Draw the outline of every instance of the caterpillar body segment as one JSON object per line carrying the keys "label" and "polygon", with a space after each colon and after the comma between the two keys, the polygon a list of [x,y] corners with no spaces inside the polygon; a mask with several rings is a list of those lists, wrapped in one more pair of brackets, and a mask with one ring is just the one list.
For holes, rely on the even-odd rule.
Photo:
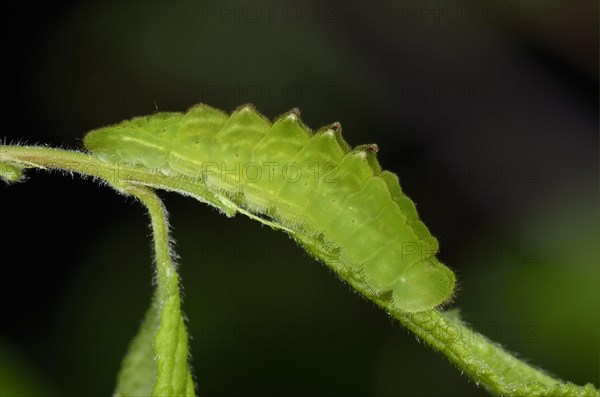
{"label": "caterpillar body segment", "polygon": [[[396,174],[382,170],[376,158],[377,145],[364,145],[351,149],[343,139],[339,122],[313,132],[301,122],[298,111],[294,109],[272,122],[247,104],[229,114],[200,103],[184,113],[160,113],[136,118],[88,133],[84,140],[85,147],[106,162],[122,162],[152,171],[158,170],[174,181],[181,178],[199,185],[210,195],[205,201],[230,213],[232,207],[254,218],[284,229],[311,253],[351,280],[354,286],[367,295],[376,295],[378,299],[393,299],[397,307],[408,312],[428,310],[451,299],[455,282],[454,273],[436,259],[439,244],[419,219],[414,203],[402,192]],[[183,187],[178,192],[186,193]]]}
{"label": "caterpillar body segment", "polygon": [[[297,155],[311,138],[312,132],[299,122],[295,111],[286,114],[275,121],[272,126],[258,142],[252,147],[252,165],[257,168],[254,174],[248,176],[249,199],[254,201],[259,208],[263,208],[265,212],[274,213],[291,204],[287,202],[277,202],[278,193],[286,183],[282,168],[291,164],[290,159]],[[292,213],[297,210],[293,208],[289,209]],[[262,177],[255,177],[258,173]],[[299,175],[300,179],[304,175]]]}
{"label": "caterpillar body segment", "polygon": [[168,168],[178,174],[193,177],[198,176],[198,169],[202,169],[202,159],[209,159],[212,155],[214,148],[213,142],[216,135],[222,128],[229,117],[226,113],[214,108],[202,104],[190,108],[182,117],[178,127],[171,132],[172,140],[172,148],[177,148],[169,153]]}

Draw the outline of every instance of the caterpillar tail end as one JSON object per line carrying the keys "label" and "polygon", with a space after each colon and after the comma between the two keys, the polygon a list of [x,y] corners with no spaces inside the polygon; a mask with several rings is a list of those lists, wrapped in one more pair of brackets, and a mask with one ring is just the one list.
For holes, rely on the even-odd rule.
{"label": "caterpillar tail end", "polygon": [[407,312],[416,312],[433,309],[438,306],[448,303],[453,297],[456,284],[456,278],[453,271],[432,257],[416,263],[405,270],[397,282],[393,289],[392,296],[396,307],[402,311]]}

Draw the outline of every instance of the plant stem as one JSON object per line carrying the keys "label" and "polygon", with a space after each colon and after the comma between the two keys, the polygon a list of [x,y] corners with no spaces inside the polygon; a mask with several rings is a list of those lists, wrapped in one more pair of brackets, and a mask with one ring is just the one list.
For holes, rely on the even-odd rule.
{"label": "plant stem", "polygon": [[[435,309],[416,313],[401,312],[389,301],[375,301],[396,318],[419,338],[446,356],[461,370],[492,393],[503,396],[599,396],[598,390],[591,383],[582,387],[556,379],[519,359],[461,322]],[[217,206],[227,213],[227,209],[197,182],[179,179],[175,185],[172,178],[147,169],[141,170],[132,166],[106,163],[89,154],[42,147],[12,146],[0,146],[0,165],[49,168],[78,173],[87,176],[96,177],[108,182],[122,192],[132,194],[145,204],[151,216],[154,236],[157,267],[158,299],[171,316],[182,315],[179,310],[178,279],[175,267],[171,259],[166,213],[160,201],[152,191],[142,185],[180,192]],[[162,323],[155,339],[156,346],[165,352],[164,360],[158,355],[158,375],[170,371],[170,366],[177,366],[179,372],[187,370],[187,339],[183,318],[171,318],[171,323],[166,325]],[[170,386],[156,383],[154,391],[169,395],[166,391]],[[174,349],[177,353],[176,358],[167,354]],[[185,376],[186,385],[190,384],[192,378]],[[5,174],[13,175],[14,171],[11,167]]]}
{"label": "plant stem", "polygon": [[591,383],[581,387],[569,382],[564,382],[554,378],[542,371],[517,358],[495,343],[465,325],[459,320],[450,319],[443,313],[435,309],[416,313],[403,313],[388,307],[391,314],[416,335],[436,350],[440,351],[479,385],[480,384],[494,394],[502,396],[598,396],[598,391]]}
{"label": "plant stem", "polygon": [[0,145],[0,176],[12,182],[20,175],[20,170],[15,170],[15,166],[39,168],[79,173],[83,176],[90,176],[107,182],[122,193],[125,187],[132,185],[142,185],[180,193],[211,205],[219,209],[227,216],[233,216],[237,210],[215,197],[213,193],[195,179],[187,177],[177,177],[167,176],[157,170],[140,167],[125,163],[111,163],[105,162],[94,156],[85,153],[54,148],[32,146]]}
{"label": "plant stem", "polygon": [[145,187],[132,185],[126,188],[127,192],[140,200],[146,207],[150,215],[153,234],[157,279],[156,299],[160,311],[158,315],[160,323],[154,339],[154,348],[156,355],[156,365],[157,375],[153,390],[153,396],[194,396],[194,387],[188,363],[188,338],[180,307],[181,303],[179,292],[179,279],[175,265],[172,260],[168,228],[167,213],[161,201],[152,190]]}
{"label": "plant stem", "polygon": [[[136,338],[132,343],[121,370],[115,395],[129,394],[132,390],[152,388],[152,396],[194,396],[194,386],[188,362],[188,337],[181,310],[181,302],[179,294],[179,280],[170,246],[167,213],[161,201],[151,189],[134,183],[157,184],[165,177],[157,173],[140,172],[133,167],[105,163],[88,154],[57,149],[40,147],[0,146],[0,175],[7,173],[13,176],[15,165],[19,166],[45,168],[77,173],[102,179],[121,192],[135,197],[145,205],[150,216],[153,235],[156,267],[156,291],[149,311]],[[154,360],[154,368],[148,365],[147,360]]]}

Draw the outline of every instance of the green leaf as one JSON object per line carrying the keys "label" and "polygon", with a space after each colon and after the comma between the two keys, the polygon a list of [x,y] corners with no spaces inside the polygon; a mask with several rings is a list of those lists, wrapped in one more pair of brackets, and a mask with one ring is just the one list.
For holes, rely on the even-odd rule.
{"label": "green leaf", "polygon": [[156,364],[154,360],[155,356],[154,337],[159,325],[159,307],[155,299],[147,312],[138,333],[130,343],[129,350],[123,361],[121,369],[118,376],[117,387],[114,393],[114,397],[127,396],[150,396],[152,392],[153,384],[156,377]]}

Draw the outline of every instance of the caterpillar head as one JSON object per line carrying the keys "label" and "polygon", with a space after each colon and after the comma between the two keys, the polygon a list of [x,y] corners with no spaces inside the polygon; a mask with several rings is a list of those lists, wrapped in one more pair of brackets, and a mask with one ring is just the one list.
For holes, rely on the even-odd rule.
{"label": "caterpillar head", "polygon": [[164,112],[146,116],[138,117],[113,125],[90,131],[84,138],[84,147],[104,160],[114,162],[119,161],[131,164],[142,164],[150,168],[161,167],[167,160],[170,149],[171,138],[175,133],[183,114],[179,113]]}

